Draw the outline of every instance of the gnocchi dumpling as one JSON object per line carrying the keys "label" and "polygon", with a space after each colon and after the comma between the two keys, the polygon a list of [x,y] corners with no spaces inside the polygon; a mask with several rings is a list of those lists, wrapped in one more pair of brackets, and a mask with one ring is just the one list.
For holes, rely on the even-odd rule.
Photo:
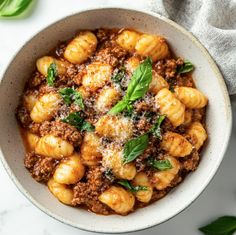
{"label": "gnocchi dumpling", "polygon": [[208,100],[206,96],[201,92],[197,89],[189,87],[176,87],[175,90],[175,96],[188,108],[193,109],[197,109],[202,108],[207,105]]}
{"label": "gnocchi dumpling", "polygon": [[165,170],[161,171],[158,171],[154,173],[152,180],[153,184],[157,190],[162,190],[166,188],[171,185],[172,180],[173,180],[178,173],[180,169],[180,164],[178,160],[173,157],[169,156],[165,156],[164,159],[165,160],[169,160],[170,164],[171,162],[172,168],[170,169]]}
{"label": "gnocchi dumpling", "polygon": [[89,97],[90,97],[91,94],[90,93],[85,87],[81,86],[76,90],[81,94],[81,95],[83,99],[85,99]]}
{"label": "gnocchi dumpling", "polygon": [[165,150],[166,152],[172,156],[177,157],[184,157],[188,155],[192,152],[193,147],[191,143],[184,137],[181,135],[180,134],[169,131],[163,135],[163,136],[162,140],[160,144],[161,148]]}
{"label": "gnocchi dumpling", "polygon": [[95,35],[91,32],[89,31],[86,31],[82,32],[69,43],[66,48],[64,53],[64,57],[70,62],[75,64],[79,64],[83,62],[88,59],[88,57],[92,55],[92,54],[96,49],[97,43],[97,39]]}
{"label": "gnocchi dumpling", "polygon": [[187,109],[186,108],[184,117],[184,121],[183,125],[187,126],[191,124],[190,123],[192,122],[193,113],[193,110],[189,109]]}
{"label": "gnocchi dumpling", "polygon": [[31,150],[35,150],[35,148],[40,138],[40,137],[36,135],[29,132],[26,133],[26,138],[25,138],[27,146],[29,149],[29,150],[33,151]]}
{"label": "gnocchi dumpling", "polygon": [[95,126],[96,133],[101,136],[111,138],[122,141],[125,141],[132,137],[133,131],[133,126],[132,121],[128,118],[120,116],[107,115],[103,115],[98,121]]}
{"label": "gnocchi dumpling", "polygon": [[60,94],[53,93],[49,93],[40,97],[36,102],[30,114],[31,119],[35,122],[38,123],[40,123],[44,121],[48,121],[51,120],[56,111],[59,109],[59,103],[62,101],[60,96],[58,95]]}
{"label": "gnocchi dumpling", "polygon": [[190,137],[190,140],[191,142],[197,150],[199,150],[207,138],[207,134],[206,131],[203,126],[200,122],[196,122],[192,123],[187,131],[187,133]]}
{"label": "gnocchi dumpling", "polygon": [[129,30],[125,30],[121,32],[118,36],[117,40],[116,40],[119,45],[126,50],[130,52],[134,51],[135,49],[136,44],[140,36],[140,34],[134,31]]}
{"label": "gnocchi dumpling", "polygon": [[95,62],[88,65],[86,71],[88,72],[83,76],[82,80],[82,84],[84,87],[86,89],[92,92],[93,92],[101,88],[111,79],[112,73],[112,67],[108,64],[106,64],[98,62]]}
{"label": "gnocchi dumpling", "polygon": [[104,149],[102,155],[103,153],[102,163],[103,167],[107,169],[111,169],[113,173],[117,178],[131,180],[135,177],[136,173],[136,168],[134,164],[135,163],[131,163],[123,164],[123,151],[118,146],[114,145],[111,145]]}
{"label": "gnocchi dumpling", "polygon": [[153,94],[157,94],[161,89],[165,88],[169,89],[169,85],[163,77],[159,75],[156,71],[153,70],[152,73],[152,78],[151,82],[149,86],[149,91],[153,93]]}
{"label": "gnocchi dumpling", "polygon": [[117,103],[120,98],[121,95],[119,90],[115,88],[111,87],[106,87],[108,88],[104,88],[99,94],[95,104],[96,110],[97,110],[102,113],[104,113],[110,110],[113,105]]}
{"label": "gnocchi dumpling", "polygon": [[99,196],[99,200],[103,203],[110,207],[110,208],[116,212],[116,213],[125,215],[133,209],[135,201],[135,196],[134,198],[133,194],[126,190],[121,187],[113,186],[110,187],[110,188],[105,191]]}
{"label": "gnocchi dumpling", "polygon": [[41,137],[37,144],[35,148],[35,153],[46,157],[50,157],[58,159],[72,155],[74,148],[70,143],[58,137],[56,137],[52,135],[46,135],[42,137]]}
{"label": "gnocchi dumpling", "polygon": [[82,163],[80,155],[78,153],[74,153],[74,154],[70,156],[61,162],[57,167],[54,173],[53,178],[56,182],[63,184],[73,184],[79,181],[83,176],[85,172],[85,168]]}
{"label": "gnocchi dumpling", "polygon": [[140,59],[138,57],[132,56],[134,57],[131,57],[125,61],[125,68],[127,72],[131,75],[133,74],[136,69],[140,64]]}
{"label": "gnocchi dumpling", "polygon": [[30,112],[31,112],[38,99],[37,94],[36,92],[32,92],[23,96],[23,106],[26,107],[27,111]]}
{"label": "gnocchi dumpling", "polygon": [[81,156],[84,164],[90,166],[94,165],[98,165],[101,160],[102,156],[102,154],[99,149],[101,144],[100,138],[94,133],[92,132],[86,132],[82,143],[81,150]]}
{"label": "gnocchi dumpling", "polygon": [[164,38],[162,37],[148,34],[144,34],[142,35],[141,35],[135,47],[136,50],[139,55],[147,57],[151,57],[154,63],[155,62],[158,60],[165,59],[169,54],[169,49],[167,44]]}
{"label": "gnocchi dumpling", "polygon": [[53,63],[57,64],[56,65],[57,74],[62,75],[64,75],[65,74],[67,70],[68,62],[62,61],[54,58],[50,56],[45,56],[41,58],[40,58],[36,61],[36,65],[37,69],[42,75],[47,76],[49,66]]}
{"label": "gnocchi dumpling", "polygon": [[159,108],[160,112],[162,115],[166,115],[172,124],[172,125],[176,127],[182,124],[183,124],[185,117],[185,106],[176,98],[175,97],[172,92],[167,89],[168,88],[162,88],[155,97],[156,103]]}
{"label": "gnocchi dumpling", "polygon": [[153,188],[150,182],[149,181],[148,176],[143,172],[139,172],[135,177],[132,182],[133,185],[136,186],[145,186],[147,190],[140,190],[135,193],[136,199],[142,202],[147,203],[151,200],[153,192]]}
{"label": "gnocchi dumpling", "polygon": [[49,189],[54,196],[60,201],[65,204],[70,205],[72,205],[73,195],[73,190],[69,188],[68,187],[67,185],[56,182],[52,177],[48,182],[47,184]]}

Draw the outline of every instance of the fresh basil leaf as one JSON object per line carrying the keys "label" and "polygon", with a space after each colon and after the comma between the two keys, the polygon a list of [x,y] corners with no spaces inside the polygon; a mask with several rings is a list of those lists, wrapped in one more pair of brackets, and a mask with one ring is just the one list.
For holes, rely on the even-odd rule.
{"label": "fresh basil leaf", "polygon": [[152,167],[157,169],[161,171],[168,170],[168,169],[172,169],[172,165],[170,161],[168,159],[164,160],[156,160],[151,157],[149,157],[147,161],[147,165],[152,166]]}
{"label": "fresh basil leaf", "polygon": [[59,93],[63,99],[64,102],[68,105],[69,105],[73,102],[78,105],[79,105],[82,110],[84,110],[85,107],[84,107],[82,95],[77,91],[72,88],[66,87],[67,88],[63,88],[59,90]]}
{"label": "fresh basil leaf", "polygon": [[55,63],[51,63],[47,71],[47,77],[46,79],[49,86],[53,86],[54,84],[54,82],[56,78],[57,74],[57,70],[56,65]]}
{"label": "fresh basil leaf", "polygon": [[0,16],[7,17],[11,17],[19,15],[26,10],[31,3],[32,2],[34,2],[31,0],[5,0],[0,2]]}
{"label": "fresh basil leaf", "polygon": [[123,79],[125,78],[126,70],[124,66],[123,66],[118,69],[118,70],[111,78],[116,84],[120,84]]}
{"label": "fresh basil leaf", "polygon": [[95,127],[90,123],[84,120],[81,116],[80,112],[73,112],[75,113],[70,113],[67,117],[61,120],[61,121],[69,124],[73,126],[82,131],[87,131],[89,132],[94,131]]}
{"label": "fresh basil leaf", "polygon": [[93,132],[95,129],[95,127],[90,123],[86,121],[83,121],[83,125],[81,127],[81,131]]}
{"label": "fresh basil leaf", "polygon": [[122,100],[118,102],[108,113],[109,114],[116,114],[121,112],[127,108],[128,102],[126,100]]}
{"label": "fresh basil leaf", "polygon": [[177,73],[180,74],[191,72],[194,68],[193,64],[189,61],[187,60],[185,60],[183,65],[178,68],[177,69]]}
{"label": "fresh basil leaf", "polygon": [[83,111],[85,108],[83,101],[83,98],[80,92],[76,91],[73,96],[72,99],[73,101],[74,99],[74,103],[78,105],[79,105],[79,106]]}
{"label": "fresh basil leaf", "polygon": [[108,113],[109,114],[116,114],[121,112],[126,109],[131,110],[132,104],[134,101],[144,96],[144,95],[147,91],[149,87],[149,85],[152,79],[152,62],[150,58],[148,58],[142,63],[141,63],[135,71],[128,86],[127,92],[123,99],[116,104]]}
{"label": "fresh basil leaf", "polygon": [[126,143],[124,147],[123,158],[123,163],[125,164],[131,162],[137,158],[137,157],[143,153],[148,146],[149,141],[148,134],[145,134],[133,139],[132,139],[127,142]]}
{"label": "fresh basil leaf", "polygon": [[225,216],[221,217],[209,224],[203,227],[202,227],[198,229],[206,235],[232,235],[236,230],[236,217],[234,216]]}
{"label": "fresh basil leaf", "polygon": [[140,64],[136,70],[135,70],[133,75],[132,76],[130,83],[129,83],[126,95],[126,99],[130,101],[134,101],[138,99],[143,97],[147,91],[149,87],[149,85],[152,79],[152,62],[150,58],[148,57],[144,62]]}
{"label": "fresh basil leaf", "polygon": [[68,105],[70,105],[72,102],[72,95],[74,94],[74,90],[73,88],[69,88],[65,87],[67,88],[63,88],[59,90],[59,93],[63,99],[64,103]]}
{"label": "fresh basil leaf", "polygon": [[167,115],[158,115],[158,117],[155,123],[152,127],[150,131],[153,135],[154,136],[158,138],[159,139],[163,138],[162,137],[161,132],[161,125],[164,120],[166,116]]}
{"label": "fresh basil leaf", "polygon": [[123,181],[118,181],[117,183],[123,186],[130,191],[135,193],[136,192],[141,191],[139,190],[146,191],[147,189],[147,187],[145,186],[135,186],[131,185],[131,183],[127,180],[121,180]]}

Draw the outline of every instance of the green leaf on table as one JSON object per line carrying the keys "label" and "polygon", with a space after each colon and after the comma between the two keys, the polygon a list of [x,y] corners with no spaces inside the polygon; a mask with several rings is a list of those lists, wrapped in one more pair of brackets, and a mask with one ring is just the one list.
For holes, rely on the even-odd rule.
{"label": "green leaf on table", "polygon": [[82,118],[80,112],[73,112],[75,113],[70,113],[66,118],[62,119],[61,120],[61,121],[66,123],[77,128],[78,130],[82,131],[86,131],[90,132],[94,131],[95,127],[90,123],[84,120],[84,118]]}
{"label": "green leaf on table", "polygon": [[162,160],[156,160],[151,157],[150,156],[147,160],[147,165],[148,165],[161,171],[167,170],[172,168],[172,164],[171,163],[168,159]]}
{"label": "green leaf on table", "polygon": [[33,1],[31,0],[2,0],[4,1],[0,1],[0,16],[6,17],[10,17],[17,16],[24,12],[29,6]]}
{"label": "green leaf on table", "polygon": [[208,235],[232,235],[236,230],[236,217],[234,216],[225,216],[221,217],[207,225],[203,227],[199,228],[199,229],[203,234]]}
{"label": "green leaf on table", "polygon": [[142,191],[140,190],[145,191],[147,190],[147,187],[145,186],[134,186],[127,180],[121,180],[117,182],[119,184],[123,186],[130,191],[136,193],[134,192]]}
{"label": "green leaf on table", "polygon": [[193,64],[189,61],[187,60],[185,60],[183,65],[182,65],[178,68],[177,69],[177,73],[180,74],[191,72],[194,68]]}
{"label": "green leaf on table", "polygon": [[46,79],[49,86],[53,86],[54,84],[55,78],[56,80],[57,72],[57,68],[55,63],[51,63],[49,67],[48,68],[47,73],[47,77]]}
{"label": "green leaf on table", "polygon": [[125,143],[123,155],[123,163],[125,164],[131,162],[137,158],[137,157],[143,153],[148,146],[149,141],[148,134],[145,134],[133,139],[132,139]]}

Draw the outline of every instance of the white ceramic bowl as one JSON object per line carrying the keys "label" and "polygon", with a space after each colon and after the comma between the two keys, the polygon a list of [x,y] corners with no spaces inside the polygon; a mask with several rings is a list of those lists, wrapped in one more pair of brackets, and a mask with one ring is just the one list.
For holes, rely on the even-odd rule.
{"label": "white ceramic bowl", "polygon": [[[230,101],[224,81],[218,69],[206,50],[193,36],[177,24],[154,13],[123,9],[109,8],[88,10],[65,18],[51,25],[37,34],[23,46],[11,62],[2,79],[0,87],[0,141],[3,163],[9,175],[23,194],[45,213],[65,223],[84,230],[106,233],[116,233],[129,232],[147,228],[161,223],[169,219],[183,210],[195,200],[208,184],[216,172],[223,158],[230,136],[232,119]],[[105,217],[91,213],[81,209],[66,206],[56,200],[45,186],[33,180],[23,164],[24,150],[14,113],[25,83],[35,66],[36,59],[45,54],[57,44],[59,40],[64,40],[73,37],[77,29],[94,29],[99,27],[120,28],[134,28],[144,32],[163,35],[168,41],[176,55],[189,59],[196,67],[193,74],[197,87],[207,95],[209,99],[206,122],[209,135],[209,140],[202,154],[202,159],[196,172],[188,175],[184,182],[169,193],[166,197],[147,207],[136,211],[125,217],[114,215]]]}

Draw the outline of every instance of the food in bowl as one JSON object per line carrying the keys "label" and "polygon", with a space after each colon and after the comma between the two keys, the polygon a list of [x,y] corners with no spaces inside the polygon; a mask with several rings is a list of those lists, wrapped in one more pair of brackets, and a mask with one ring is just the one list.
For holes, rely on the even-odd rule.
{"label": "food in bowl", "polygon": [[191,72],[193,68],[192,63],[176,57],[171,51],[167,42],[162,36],[143,33],[130,29],[98,29],[93,31],[81,31],[70,41],[61,43],[53,50],[36,61],[36,71],[26,83],[25,89],[16,113],[26,149],[25,166],[29,171],[34,179],[47,185],[52,194],[62,203],[72,206],[80,206],[96,213],[105,215],[114,214],[126,215],[138,208],[146,206],[162,198],[174,187],[181,183],[189,172],[196,170],[200,160],[200,152],[207,138],[205,123],[205,116],[208,100],[206,96],[195,87]]}

